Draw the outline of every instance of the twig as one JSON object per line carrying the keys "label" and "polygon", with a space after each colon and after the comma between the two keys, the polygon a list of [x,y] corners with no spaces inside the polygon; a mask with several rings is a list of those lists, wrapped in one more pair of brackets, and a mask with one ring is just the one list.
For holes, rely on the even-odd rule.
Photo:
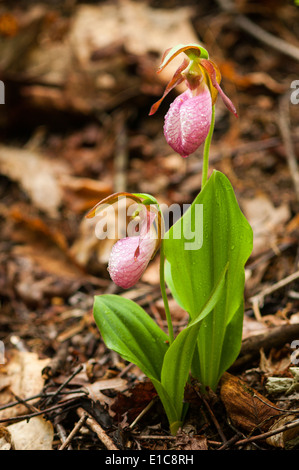
{"label": "twig", "polygon": [[135,433],[137,434],[132,434],[134,437],[134,439],[141,440],[173,440],[177,439],[177,436],[169,436],[155,435],[139,434]]}
{"label": "twig", "polygon": [[299,419],[289,423],[288,423],[274,430],[272,430],[256,436],[252,436],[248,438],[240,440],[235,443],[236,446],[242,445],[258,440],[264,440],[269,437],[273,435],[278,434],[287,430],[292,429],[299,426]]}
{"label": "twig", "polygon": [[274,48],[279,52],[299,61],[299,49],[295,46],[289,43],[284,40],[273,35],[263,29],[259,26],[254,23],[244,15],[237,15],[235,19],[236,24],[240,27],[245,31],[249,33],[254,37],[268,46]]}
{"label": "twig", "polygon": [[237,442],[240,437],[240,433],[238,434],[237,434],[227,441],[216,450],[224,450],[226,449]]}
{"label": "twig", "polygon": [[[43,393],[44,392],[37,394],[27,398],[22,399],[22,403],[24,403],[39,398],[44,399],[50,397],[54,395],[56,396],[58,392],[53,392]],[[81,389],[76,390],[60,392],[60,395],[72,395],[78,393],[83,395],[81,396],[85,396],[89,393]],[[5,409],[13,407],[21,403],[18,399],[17,401],[11,402],[0,406],[0,411],[4,410]]]}
{"label": "twig", "polygon": [[78,414],[80,418],[86,414],[87,416],[86,420],[86,424],[95,432],[100,440],[105,446],[108,450],[119,450],[115,445],[113,441],[94,418],[82,408],[78,408],[77,410],[77,414]]}
{"label": "twig", "polygon": [[196,388],[197,387],[193,387],[193,388],[195,392],[203,402],[208,411],[215,426],[218,432],[218,433],[222,440],[222,442],[226,442],[227,440],[215,416],[206,399],[202,394],[200,394]]}
{"label": "twig", "polygon": [[[13,407],[19,404],[20,402],[18,399],[17,401],[11,402],[0,406],[0,411],[4,410],[5,409]],[[37,398],[39,398],[43,396],[42,394],[37,394],[37,395],[30,396],[32,397],[22,399],[22,403],[24,403],[33,400]]]}
{"label": "twig", "polygon": [[258,294],[250,298],[250,301],[254,304],[258,303],[259,306],[263,306],[263,302],[265,297],[270,294],[276,291],[297,279],[299,279],[299,271],[295,271],[297,272],[293,273],[285,278],[270,286],[266,288]]}
{"label": "twig", "polygon": [[48,398],[47,404],[50,404],[56,396],[58,396],[63,388],[83,369],[83,365],[80,365],[71,375],[71,376],[66,379],[49,399]]}
{"label": "twig", "polygon": [[288,93],[281,98],[279,105],[279,111],[278,122],[282,139],[283,139],[286,152],[286,156],[287,160],[297,199],[299,202],[299,172],[298,165],[293,144],[290,129],[291,126],[290,119],[289,109],[290,97]]}
{"label": "twig", "polygon": [[[270,403],[263,400],[259,395],[255,394],[254,393],[253,397],[258,399],[259,400],[267,406],[286,415],[291,414],[298,414],[299,412],[299,410],[295,410],[289,409],[289,410],[277,407],[274,405]],[[270,419],[272,418],[274,417],[270,417]]]}
{"label": "twig", "polygon": [[68,447],[70,443],[73,438],[84,424],[88,416],[87,415],[85,411],[80,418],[80,419],[76,424],[71,432],[62,444],[58,450],[63,450],[67,447]]}
{"label": "twig", "polygon": [[220,7],[225,11],[234,15],[234,20],[238,27],[239,27],[257,39],[261,42],[283,54],[287,55],[295,60],[299,61],[299,49],[295,46],[289,43],[284,40],[273,35],[254,23],[252,21],[242,14],[239,14],[231,0],[217,0]]}
{"label": "twig", "polygon": [[130,425],[129,428],[132,429],[138,422],[149,410],[157,400],[158,398],[157,396],[153,398],[148,404],[139,414],[135,419]]}
{"label": "twig", "polygon": [[[67,435],[65,429],[62,425],[61,423],[57,423],[56,426],[57,432],[62,443],[64,443],[67,438]],[[69,446],[69,450],[71,450],[71,446]]]}
{"label": "twig", "polygon": [[44,379],[49,379],[49,378],[54,376],[62,368],[66,361],[69,350],[69,343],[70,342],[66,341],[61,344],[61,345],[58,350],[56,355],[55,356],[50,362],[42,371],[42,375]]}
{"label": "twig", "polygon": [[120,378],[126,375],[129,370],[135,366],[133,363],[129,363],[128,365],[124,367],[124,369],[116,376]]}
{"label": "twig", "polygon": [[213,412],[204,396],[200,396],[203,401],[206,407],[207,408],[213,422],[223,443],[225,443],[227,440],[216,418]]}
{"label": "twig", "polygon": [[261,348],[266,352],[273,348],[278,348],[292,341],[293,339],[298,338],[299,332],[299,324],[285,324],[285,325],[269,328],[269,331],[262,334],[251,336],[243,340],[240,353],[237,359],[229,370],[234,371],[245,366],[246,364],[250,363],[259,356]]}
{"label": "twig", "polygon": [[31,419],[33,417],[38,416],[49,413],[55,410],[60,409],[61,409],[63,405],[75,403],[77,400],[77,398],[66,401],[67,402],[63,403],[57,404],[45,409],[31,413],[31,414],[22,415],[13,417],[0,419],[0,423],[4,423],[2,422],[8,423]]}
{"label": "twig", "polygon": [[14,396],[18,402],[18,404],[22,404],[31,412],[35,412],[40,411],[37,408],[32,405],[31,405],[24,399],[23,399],[15,394],[14,392],[13,394]]}

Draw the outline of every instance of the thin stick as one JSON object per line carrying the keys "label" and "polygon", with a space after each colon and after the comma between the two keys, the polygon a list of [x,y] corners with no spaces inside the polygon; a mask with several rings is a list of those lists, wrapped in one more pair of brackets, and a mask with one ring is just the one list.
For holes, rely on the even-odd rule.
{"label": "thin stick", "polygon": [[203,401],[206,407],[207,408],[213,422],[223,443],[225,443],[227,440],[216,418],[213,412],[204,396],[200,396]]}
{"label": "thin stick", "polygon": [[273,48],[279,52],[292,58],[299,61],[299,48],[289,43],[282,39],[277,37],[270,33],[266,31],[259,26],[254,23],[244,15],[238,13],[233,2],[230,0],[217,0],[217,2],[222,9],[227,12],[235,15],[234,20],[238,27],[239,27],[260,41],[268,46]]}
{"label": "thin stick", "polygon": [[279,52],[299,61],[299,49],[295,46],[276,36],[266,31],[259,26],[254,23],[244,15],[237,15],[235,19],[237,25],[260,41],[269,46],[275,49]]}
{"label": "thin stick", "polygon": [[73,438],[84,424],[87,418],[88,417],[86,413],[83,413],[79,420],[74,427],[71,432],[62,444],[58,450],[63,450],[67,447],[68,447],[70,443]]}
{"label": "thin stick", "polygon": [[133,428],[138,422],[149,410],[157,400],[158,397],[154,397],[148,404],[139,414],[131,424],[129,427],[130,429],[134,429]]}
{"label": "thin stick", "polygon": [[299,419],[289,423],[288,423],[274,430],[266,432],[262,434],[255,436],[250,437],[236,442],[235,445],[242,445],[258,440],[263,440],[273,435],[278,434],[287,430],[292,429],[299,426]]}
{"label": "thin stick", "polygon": [[86,420],[86,424],[95,432],[100,440],[105,446],[108,450],[119,450],[115,445],[112,439],[110,438],[99,424],[92,416],[83,409],[78,407],[77,411],[77,415],[78,414],[80,418],[86,414],[87,416]]}
{"label": "thin stick", "polygon": [[140,440],[173,440],[177,439],[177,436],[171,436],[153,435],[145,435],[139,434],[135,433],[137,434],[133,434],[135,439]]}
{"label": "thin stick", "polygon": [[[37,394],[27,398],[22,399],[22,403],[37,399],[37,398],[41,398],[45,399],[57,394],[57,392],[53,392],[43,393],[44,392]],[[83,395],[81,396],[85,396],[89,394],[88,393],[81,389],[76,390],[60,392],[60,395],[72,395],[78,393]],[[13,407],[21,403],[19,402],[21,401],[14,401],[0,406],[0,411]]]}
{"label": "thin stick", "polygon": [[[56,426],[57,432],[62,443],[64,443],[67,438],[67,435],[65,430],[61,423],[57,423]],[[69,447],[69,450],[71,450],[71,444]]]}
{"label": "thin stick", "polygon": [[33,417],[43,415],[58,409],[61,409],[64,405],[68,405],[73,403],[77,401],[77,398],[66,401],[67,402],[63,403],[57,404],[43,410],[34,412],[30,414],[22,415],[14,417],[0,419],[0,423],[4,423],[2,422],[8,423],[31,419]]}
{"label": "thin stick", "polygon": [[32,405],[31,405],[25,400],[21,398],[14,393],[13,392],[14,397],[15,397],[19,404],[23,404],[30,412],[39,412],[39,410],[35,407]]}
{"label": "thin stick", "polygon": [[55,392],[49,399],[47,404],[51,403],[56,396],[58,396],[61,391],[83,368],[83,365],[80,365],[71,375],[71,376],[66,379]]}
{"label": "thin stick", "polygon": [[258,294],[250,298],[251,302],[256,305],[258,302],[258,305],[263,306],[264,297],[274,292],[292,282],[295,280],[299,279],[299,271],[295,271],[297,272],[293,273],[285,278],[270,286],[266,288]]}

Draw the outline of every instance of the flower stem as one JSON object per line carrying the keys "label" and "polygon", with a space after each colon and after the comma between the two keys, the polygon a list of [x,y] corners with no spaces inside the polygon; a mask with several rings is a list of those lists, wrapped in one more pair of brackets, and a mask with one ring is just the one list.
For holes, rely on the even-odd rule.
{"label": "flower stem", "polygon": [[204,187],[207,181],[208,177],[209,160],[209,156],[210,146],[213,134],[215,122],[215,105],[213,105],[212,108],[212,115],[211,124],[208,135],[205,141],[203,157],[202,179],[201,190]]}
{"label": "flower stem", "polygon": [[165,265],[164,243],[162,239],[160,250],[160,287],[163,300],[168,327],[169,342],[171,345],[174,340],[173,327],[170,312],[167,295],[166,293],[165,282],[165,275],[164,273]]}

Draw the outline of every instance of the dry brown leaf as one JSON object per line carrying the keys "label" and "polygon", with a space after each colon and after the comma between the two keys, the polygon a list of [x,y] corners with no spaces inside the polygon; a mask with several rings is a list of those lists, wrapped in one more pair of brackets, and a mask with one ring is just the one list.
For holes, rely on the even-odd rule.
{"label": "dry brown leaf", "polygon": [[251,432],[258,430],[266,431],[273,422],[273,418],[280,414],[277,410],[273,408],[273,404],[263,396],[253,389],[240,379],[228,373],[225,373],[222,378],[220,392],[221,399],[226,409],[228,416],[236,427]]}
{"label": "dry brown leaf", "polygon": [[114,390],[123,391],[127,388],[128,384],[126,380],[119,377],[115,378],[109,379],[102,379],[95,382],[91,384],[84,385],[84,389],[88,392],[90,399],[95,402],[99,401],[103,405],[112,405],[114,400],[110,397],[101,392],[107,390]]}
{"label": "dry brown leaf", "polygon": [[13,424],[7,427],[7,429],[11,435],[11,439],[14,450],[52,450],[52,448],[54,433],[53,427],[51,423],[40,416],[36,416],[27,421],[24,420]]}
{"label": "dry brown leaf", "polygon": [[41,154],[27,150],[16,148],[9,148],[1,145],[0,150],[0,173],[17,182],[29,197],[36,208],[40,209],[50,216],[57,217],[59,207],[62,202],[62,198],[61,189],[58,183],[53,167],[53,163]]}
{"label": "dry brown leaf", "polygon": [[41,305],[51,297],[60,297],[64,298],[72,294],[87,279],[83,272],[58,248],[48,243],[35,243],[24,245],[16,245],[12,251],[8,262],[10,278],[7,282],[8,284],[13,283],[15,290],[20,298],[28,305]]}
{"label": "dry brown leaf", "polygon": [[81,213],[89,210],[102,199],[113,193],[113,187],[111,182],[99,181],[93,180],[89,178],[77,178],[63,175],[59,178],[60,184],[65,193],[63,199],[64,201],[73,212]]}
{"label": "dry brown leaf", "polygon": [[134,420],[140,413],[151,401],[157,394],[153,385],[149,380],[144,382],[139,382],[126,392],[119,392],[112,406],[111,405],[111,410],[119,417],[127,413],[128,421],[130,422]]}
{"label": "dry brown leaf", "polygon": [[242,200],[242,206],[244,213],[252,228],[254,237],[253,240],[253,246],[252,257],[271,248],[275,249],[277,238],[279,231],[290,218],[291,213],[288,205],[284,204],[278,207],[275,207],[269,198],[263,194],[257,194],[252,200]]}
{"label": "dry brown leaf", "polygon": [[268,74],[262,71],[256,72],[252,72],[245,75],[242,75],[237,72],[232,62],[226,62],[221,64],[220,63],[220,67],[222,76],[228,79],[236,85],[242,88],[248,88],[254,85],[258,86],[263,85],[267,88],[275,93],[282,94],[286,89],[285,85],[279,83],[275,80]]}
{"label": "dry brown leaf", "polygon": [[191,436],[187,434],[182,431],[179,431],[177,435],[176,446],[176,450],[184,451],[187,450],[208,450],[208,444],[206,436],[202,435],[195,435]]}
{"label": "dry brown leaf", "polygon": [[198,42],[197,38],[190,21],[193,11],[187,7],[171,9],[153,9],[145,2],[136,2],[129,0],[124,0],[120,2],[104,4],[95,6],[87,5],[81,5],[77,8],[69,37],[78,61],[85,68],[89,62],[92,52],[104,49],[112,44],[123,44],[128,52],[135,55],[144,55],[150,52],[157,52],[161,58],[165,49],[178,43],[178,37],[181,43]]}
{"label": "dry brown leaf", "polygon": [[11,435],[7,428],[3,426],[0,426],[0,451],[5,450],[11,450],[13,446],[12,443]]}
{"label": "dry brown leaf", "polygon": [[243,323],[243,327],[242,338],[243,340],[253,335],[258,335],[262,333],[264,333],[268,330],[268,326],[266,324],[256,320],[256,319],[248,317],[246,314],[244,317]]}
{"label": "dry brown leaf", "polygon": [[[50,359],[39,359],[37,354],[25,351],[14,351],[7,364],[0,367],[0,401],[2,405],[15,401],[15,395],[23,399],[25,399],[40,393],[43,387],[44,383],[42,376],[42,370],[48,363]],[[13,407],[0,410],[0,419],[5,419],[21,415],[22,414],[28,412],[27,408],[23,405],[20,404]],[[33,399],[30,403],[31,404],[35,403]]]}
{"label": "dry brown leaf", "polygon": [[[67,241],[65,235],[61,229],[56,227],[52,224],[48,223],[40,217],[36,215],[30,213],[30,208],[25,205],[21,204],[13,204],[9,209],[5,211],[5,216],[16,222],[21,224],[34,234],[39,234],[51,240],[64,251],[68,250],[67,249]],[[20,233],[19,230],[17,235],[15,231],[13,234],[17,239]],[[30,242],[30,237],[26,237],[26,242]]]}
{"label": "dry brown leaf", "polygon": [[[283,448],[287,450],[290,450],[298,446],[299,442],[299,422],[297,426],[290,429],[286,429],[283,431],[267,438],[266,442],[274,447]],[[278,429],[288,424],[293,422],[298,421],[298,416],[292,415],[286,415],[278,418],[276,422],[272,425],[269,431],[273,431]]]}

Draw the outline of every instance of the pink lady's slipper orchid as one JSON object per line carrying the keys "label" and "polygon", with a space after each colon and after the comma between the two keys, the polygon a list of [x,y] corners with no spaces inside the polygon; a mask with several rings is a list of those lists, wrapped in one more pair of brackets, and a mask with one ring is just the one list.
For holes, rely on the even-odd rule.
{"label": "pink lady's slipper orchid", "polygon": [[161,240],[161,215],[154,205],[144,205],[142,199],[137,196],[127,193],[116,193],[106,198],[100,202],[87,214],[86,218],[91,218],[97,215],[106,209],[108,205],[116,205],[124,196],[129,201],[129,205],[134,206],[134,212],[129,219],[133,222],[129,236],[119,239],[112,247],[108,264],[108,270],[111,278],[115,284],[125,289],[132,287],[140,278],[146,269],[150,261],[156,253],[159,247]]}
{"label": "pink lady's slipper orchid", "polygon": [[192,153],[204,142],[208,135],[210,129],[212,118],[212,109],[219,93],[228,109],[237,116],[236,110],[229,98],[225,95],[220,86],[221,76],[218,66],[213,62],[209,58],[208,52],[203,48],[195,44],[190,44],[185,46],[179,45],[167,50],[164,55],[160,66],[157,72],[161,72],[179,53],[184,52],[187,56],[168,84],[161,99],[154,104],[151,109],[149,115],[154,114],[167,94],[176,86],[185,81],[187,86],[187,90],[176,98],[171,105],[165,117],[164,128],[164,134],[167,142],[173,149],[182,156],[186,157]]}

